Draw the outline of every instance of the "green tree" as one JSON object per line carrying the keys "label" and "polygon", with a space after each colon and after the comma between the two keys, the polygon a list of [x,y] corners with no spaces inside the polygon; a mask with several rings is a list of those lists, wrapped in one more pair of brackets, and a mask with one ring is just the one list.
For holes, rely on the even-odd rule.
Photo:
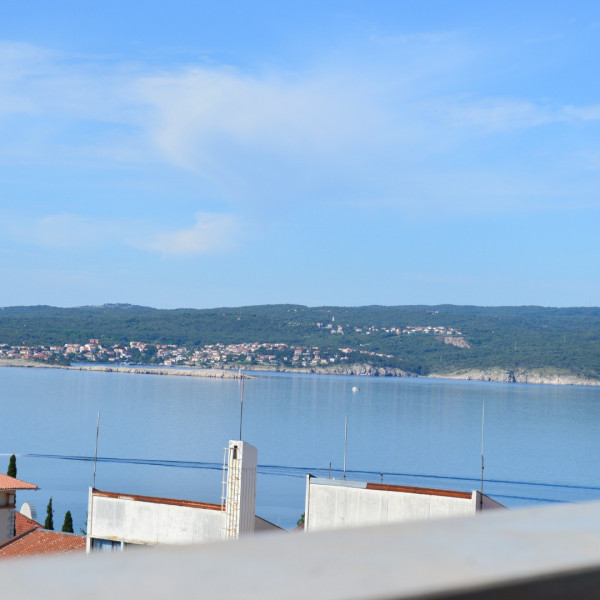
{"label": "green tree", "polygon": [[52,497],[51,497],[47,506],[47,514],[44,525],[44,528],[50,530],[54,530],[53,517]]}
{"label": "green tree", "polygon": [[16,455],[12,454],[9,460],[9,464],[7,472],[7,475],[11,477],[16,478],[17,474],[16,459]]}
{"label": "green tree", "polygon": [[61,532],[73,533],[73,524],[72,517],[70,511],[67,511],[65,515],[64,521]]}
{"label": "green tree", "polygon": [[302,513],[300,517],[297,522],[297,526],[300,527],[304,527],[305,521],[305,513]]}

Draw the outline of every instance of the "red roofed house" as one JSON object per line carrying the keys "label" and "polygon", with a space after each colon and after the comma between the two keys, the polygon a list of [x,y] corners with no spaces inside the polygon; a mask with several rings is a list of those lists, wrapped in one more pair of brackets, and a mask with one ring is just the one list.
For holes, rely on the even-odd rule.
{"label": "red roofed house", "polygon": [[[35,524],[33,528],[27,530],[0,544],[0,559],[45,554],[50,554],[79,552],[84,553],[86,548],[86,539],[84,536],[47,530],[43,529],[40,525],[28,519],[23,518]],[[16,513],[18,522],[20,513]]]}
{"label": "red roofed house", "polygon": [[[42,525],[34,520],[28,517],[21,512],[15,510],[15,517],[14,521],[15,529],[15,536],[18,536],[22,534],[35,528],[42,528]],[[20,509],[23,510],[23,507]]]}
{"label": "red roofed house", "polygon": [[15,496],[17,490],[37,490],[38,486],[0,473],[0,544],[14,535],[15,527]]}
{"label": "red roofed house", "polygon": [[[1,527],[3,532],[8,527],[11,532],[11,536],[4,536],[0,541],[0,559],[45,554],[50,554],[74,552],[85,552],[86,540],[84,536],[46,530],[37,522],[14,509],[14,498],[16,489],[38,489],[35,486],[4,475],[0,475],[0,498],[4,497],[4,505],[0,506],[0,512],[4,523],[9,522],[8,526]],[[9,514],[9,519],[4,519]],[[13,530],[15,534],[13,538],[12,534]]]}

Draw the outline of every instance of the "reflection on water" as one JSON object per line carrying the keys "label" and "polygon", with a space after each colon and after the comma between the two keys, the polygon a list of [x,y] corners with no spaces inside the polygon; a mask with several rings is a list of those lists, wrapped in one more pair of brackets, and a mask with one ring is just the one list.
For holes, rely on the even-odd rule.
{"label": "reflection on water", "polygon": [[[412,379],[260,374],[260,378],[245,381],[243,437],[259,449],[257,513],[285,527],[293,527],[303,509],[306,472],[328,477],[330,462],[333,476],[341,477],[344,443],[344,418],[348,415],[347,477],[354,479],[468,490],[480,488],[481,406],[486,404],[485,461],[486,492],[508,506],[545,502],[600,498],[597,458],[600,448],[597,425],[600,415],[600,389]],[[220,502],[223,448],[239,434],[240,394],[239,381],[40,369],[5,368],[0,369],[0,453],[18,453],[18,476],[40,485],[40,492],[20,493],[17,501],[33,500],[42,519],[48,499],[52,496],[57,524],[69,508],[77,525],[84,526],[88,487],[91,483],[97,411],[101,413],[97,487],[106,490]]]}

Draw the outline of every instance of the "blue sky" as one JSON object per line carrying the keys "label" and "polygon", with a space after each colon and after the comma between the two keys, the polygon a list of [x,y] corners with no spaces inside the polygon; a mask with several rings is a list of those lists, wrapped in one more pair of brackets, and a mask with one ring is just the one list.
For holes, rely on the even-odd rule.
{"label": "blue sky", "polygon": [[312,305],[435,304],[598,306],[600,291],[600,82],[600,5],[594,2],[310,1],[250,2],[59,0],[44,2],[0,0],[0,248],[1,306],[41,304],[64,306],[125,302],[160,307],[208,307],[290,302]]}

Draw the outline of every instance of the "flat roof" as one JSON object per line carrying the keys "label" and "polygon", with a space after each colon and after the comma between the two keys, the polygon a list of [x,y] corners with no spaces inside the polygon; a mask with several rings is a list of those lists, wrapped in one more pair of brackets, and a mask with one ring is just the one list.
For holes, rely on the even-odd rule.
{"label": "flat roof", "polygon": [[472,498],[472,493],[452,490],[406,486],[388,485],[383,484],[367,483],[366,485],[366,489],[386,491],[409,493],[418,494],[470,499]]}
{"label": "flat roof", "polygon": [[110,492],[92,489],[92,494],[95,496],[117,499],[123,499],[149,503],[170,505],[221,511],[223,507],[219,504],[207,503],[194,501],[155,497],[131,494]]}
{"label": "flat roof", "polygon": [[417,494],[461,498],[468,499],[472,499],[472,492],[419,487],[392,485],[353,481],[310,477],[310,483],[318,485],[327,485],[339,487],[349,487],[363,489]]}

